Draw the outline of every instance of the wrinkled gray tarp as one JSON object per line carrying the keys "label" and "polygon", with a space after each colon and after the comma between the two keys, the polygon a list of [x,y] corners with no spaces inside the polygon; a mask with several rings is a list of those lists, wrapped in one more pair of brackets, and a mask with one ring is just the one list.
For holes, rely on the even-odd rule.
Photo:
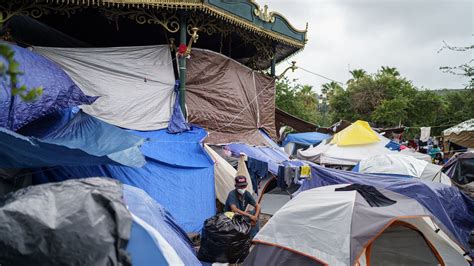
{"label": "wrinkled gray tarp", "polygon": [[130,235],[132,219],[122,200],[122,186],[118,181],[104,178],[87,178],[27,187],[7,195],[0,199],[0,265],[130,265],[131,261],[125,250]]}

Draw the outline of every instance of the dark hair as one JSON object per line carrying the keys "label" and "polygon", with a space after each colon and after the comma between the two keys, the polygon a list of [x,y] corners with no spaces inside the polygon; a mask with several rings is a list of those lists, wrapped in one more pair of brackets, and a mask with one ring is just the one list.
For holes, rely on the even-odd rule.
{"label": "dark hair", "polygon": [[438,145],[433,145],[433,148],[439,148]]}

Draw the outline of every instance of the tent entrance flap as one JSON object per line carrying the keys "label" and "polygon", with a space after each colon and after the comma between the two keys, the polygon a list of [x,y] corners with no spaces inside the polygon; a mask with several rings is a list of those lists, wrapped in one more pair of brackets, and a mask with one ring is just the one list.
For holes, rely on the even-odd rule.
{"label": "tent entrance flap", "polygon": [[367,265],[387,265],[395,263],[398,265],[445,265],[440,255],[422,233],[413,226],[407,223],[399,221],[397,221],[392,224],[368,246],[365,253]]}

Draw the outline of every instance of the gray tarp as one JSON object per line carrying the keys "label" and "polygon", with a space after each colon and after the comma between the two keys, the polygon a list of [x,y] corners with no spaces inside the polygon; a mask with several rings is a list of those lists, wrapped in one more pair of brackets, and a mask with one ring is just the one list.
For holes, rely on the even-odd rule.
{"label": "gray tarp", "polygon": [[0,265],[131,265],[130,259],[125,250],[130,234],[132,222],[131,216],[122,200],[122,185],[116,180],[101,178],[87,178],[27,187],[0,199]]}
{"label": "gray tarp", "polygon": [[257,129],[261,128],[266,131],[272,138],[276,138],[275,125],[275,84],[273,78],[253,70],[237,62],[232,59],[211,51],[199,49],[193,49],[190,59],[187,64],[186,99],[188,111],[188,118],[190,122],[204,127],[210,132],[206,142],[212,144],[223,144],[235,142],[242,142],[253,145],[270,145]]}

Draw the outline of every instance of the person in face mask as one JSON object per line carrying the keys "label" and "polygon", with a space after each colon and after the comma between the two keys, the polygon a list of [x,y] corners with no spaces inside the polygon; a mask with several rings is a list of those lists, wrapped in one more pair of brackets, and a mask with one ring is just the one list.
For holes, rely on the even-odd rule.
{"label": "person in face mask", "polygon": [[[252,226],[251,237],[255,236],[259,229],[258,219],[260,212],[260,207],[251,194],[246,190],[247,184],[246,177],[242,176],[236,176],[235,179],[235,189],[229,192],[224,209],[224,213],[229,211],[245,216]],[[249,204],[253,206],[256,209],[253,211],[246,211]]]}

